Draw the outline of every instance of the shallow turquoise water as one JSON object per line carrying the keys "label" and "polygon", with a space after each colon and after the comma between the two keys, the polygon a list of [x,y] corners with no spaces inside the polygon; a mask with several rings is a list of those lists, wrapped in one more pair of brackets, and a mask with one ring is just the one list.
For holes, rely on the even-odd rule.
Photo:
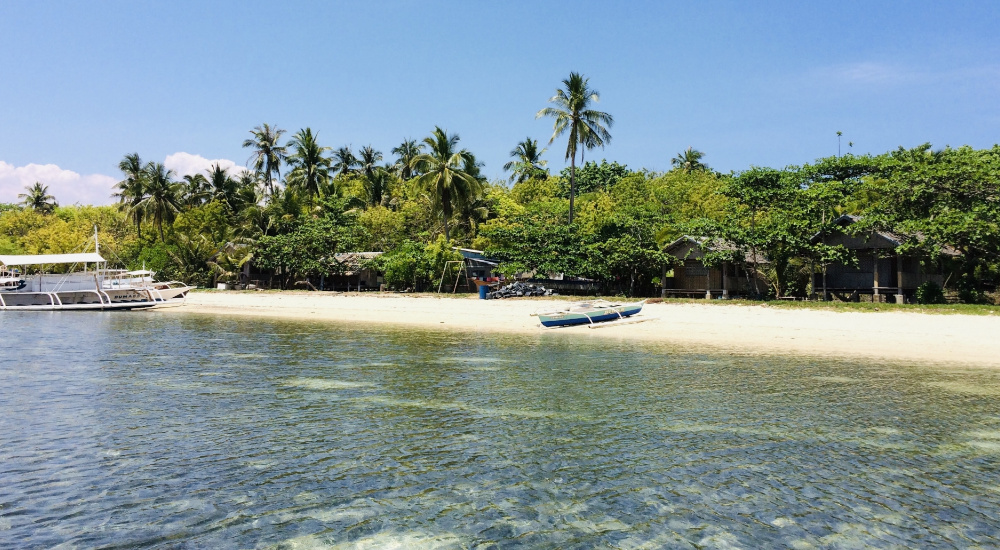
{"label": "shallow turquoise water", "polygon": [[163,548],[531,548],[998,547],[1000,539],[1000,371],[697,353],[551,334],[532,337],[393,329],[145,312],[121,314],[17,313],[0,316],[4,340],[0,385],[0,547]]}

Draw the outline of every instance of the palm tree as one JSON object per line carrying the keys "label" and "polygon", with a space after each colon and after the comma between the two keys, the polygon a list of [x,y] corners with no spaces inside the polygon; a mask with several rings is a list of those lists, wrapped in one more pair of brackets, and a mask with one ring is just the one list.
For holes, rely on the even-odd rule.
{"label": "palm tree", "polygon": [[689,146],[686,150],[680,153],[675,157],[671,161],[672,166],[685,172],[690,173],[696,171],[706,171],[710,168],[700,160],[706,155],[702,151],[695,150]]}
{"label": "palm tree", "polygon": [[392,149],[391,152],[398,157],[395,164],[397,175],[404,181],[409,180],[420,173],[420,169],[414,169],[411,165],[412,159],[422,153],[424,147],[422,143],[418,143],[414,140],[406,139],[399,146]]}
{"label": "palm tree", "polygon": [[118,191],[112,194],[112,198],[117,198],[119,202],[119,208],[127,213],[132,219],[136,225],[138,239],[141,239],[141,223],[146,217],[142,207],[146,194],[146,173],[138,152],[126,155],[119,164],[119,169],[125,174],[125,179],[117,183],[115,187]]}
{"label": "palm tree", "polygon": [[348,145],[335,150],[332,156],[332,163],[331,168],[338,174],[344,176],[352,174],[358,166],[359,162]]}
{"label": "palm tree", "polygon": [[230,176],[227,169],[223,169],[219,163],[214,163],[206,172],[207,190],[212,200],[219,201],[224,203],[229,206],[231,212],[238,213],[240,204],[238,199],[239,185],[238,181]]}
{"label": "palm tree", "polygon": [[368,202],[370,206],[376,206],[381,203],[386,188],[388,183],[388,174],[377,164],[383,160],[383,154],[370,145],[361,149],[359,163],[362,175],[364,176],[368,198]]}
{"label": "palm tree", "polygon": [[520,183],[532,178],[547,173],[543,167],[547,165],[547,161],[541,160],[541,156],[547,149],[538,150],[538,142],[528,137],[523,141],[518,143],[516,147],[510,151],[510,156],[515,159],[509,162],[504,165],[503,170],[513,172],[508,180],[512,183]]}
{"label": "palm tree", "polygon": [[54,197],[48,194],[48,186],[43,185],[38,181],[32,186],[25,186],[27,193],[18,195],[18,197],[24,199],[23,204],[27,207],[31,208],[43,214],[50,214],[58,205]]}
{"label": "palm tree", "polygon": [[426,168],[426,173],[414,179],[417,185],[427,190],[435,209],[443,215],[445,239],[450,242],[448,221],[452,216],[456,208],[473,202],[482,192],[482,182],[465,170],[470,163],[474,168],[476,164],[474,157],[466,150],[457,150],[459,137],[456,133],[451,135],[437,126],[430,137],[424,138],[423,143],[427,145],[430,153],[422,153],[412,158],[410,162],[411,170],[418,166]]}
{"label": "palm tree", "polygon": [[329,173],[331,161],[323,154],[331,148],[319,146],[316,140],[318,133],[314,135],[308,127],[296,133],[288,144],[294,152],[288,157],[288,162],[293,168],[288,177],[288,183],[301,189],[307,193],[312,201],[329,178]]}
{"label": "palm tree", "polygon": [[182,178],[184,182],[183,199],[184,204],[189,208],[193,208],[201,205],[210,197],[210,193],[208,189],[208,181],[204,175],[200,174],[194,174],[192,175],[186,175]]}
{"label": "palm tree", "polygon": [[571,72],[569,78],[563,80],[564,89],[557,89],[556,94],[548,100],[556,106],[544,108],[536,113],[536,118],[551,117],[555,119],[554,132],[550,140],[550,145],[568,129],[569,137],[565,159],[571,160],[570,202],[569,223],[572,223],[575,191],[575,173],[577,146],[581,143],[585,148],[602,147],[612,139],[608,130],[613,124],[613,118],[610,114],[590,109],[591,103],[599,102],[599,92],[588,87],[589,80],[578,73]]}
{"label": "palm tree", "polygon": [[265,123],[250,131],[254,138],[246,139],[243,143],[243,148],[253,148],[253,154],[248,161],[248,165],[252,162],[254,170],[264,178],[265,185],[269,193],[273,193],[273,185],[272,174],[276,175],[276,179],[280,179],[280,165],[287,157],[287,147],[278,145],[279,140],[286,131]]}
{"label": "palm tree", "polygon": [[183,184],[173,181],[174,172],[165,168],[164,164],[151,162],[145,166],[147,196],[142,202],[142,208],[153,220],[158,228],[161,240],[164,241],[163,221],[172,222],[175,214],[179,211],[181,206],[180,195],[183,190]]}
{"label": "palm tree", "polygon": [[360,157],[358,160],[361,171],[364,176],[367,177],[375,173],[375,172],[378,167],[378,163],[382,161],[383,157],[382,153],[376,150],[370,145],[362,148],[360,152]]}

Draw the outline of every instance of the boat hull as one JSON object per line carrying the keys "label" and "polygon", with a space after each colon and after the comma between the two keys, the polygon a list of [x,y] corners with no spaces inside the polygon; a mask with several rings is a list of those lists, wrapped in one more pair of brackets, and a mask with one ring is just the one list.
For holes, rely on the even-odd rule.
{"label": "boat hull", "polygon": [[598,323],[629,317],[640,312],[643,304],[639,303],[636,304],[627,304],[606,308],[591,312],[570,312],[572,311],[538,315],[543,327],[556,327]]}

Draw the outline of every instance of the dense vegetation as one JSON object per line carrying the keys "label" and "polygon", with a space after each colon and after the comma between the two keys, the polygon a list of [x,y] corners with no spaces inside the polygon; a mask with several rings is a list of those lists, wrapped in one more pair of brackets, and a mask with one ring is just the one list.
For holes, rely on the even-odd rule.
{"label": "dense vegetation", "polygon": [[267,123],[253,129],[243,145],[251,154],[246,172],[233,173],[216,166],[202,174],[178,177],[161,164],[143,162],[138,154],[127,154],[120,164],[122,179],[113,191],[118,204],[110,207],[58,206],[42,183],[27,189],[21,205],[0,205],[0,253],[58,253],[76,250],[98,226],[105,255],[125,266],[149,268],[202,286],[233,279],[246,262],[273,274],[276,287],[336,273],[335,252],[384,251],[375,262],[392,288],[426,288],[456,256],[453,245],[480,249],[502,261],[502,273],[559,273],[598,280],[607,294],[654,295],[665,271],[678,260],[663,253],[664,246],[683,234],[722,238],[733,245],[709,256],[708,262],[739,261],[750,251],[771,261],[753,266],[769,284],[761,295],[806,295],[808,266],[838,259],[852,261],[846,251],[811,242],[810,237],[828,229],[839,214],[861,215],[853,230],[884,229],[906,237],[902,248],[936,264],[943,244],[962,254],[945,265],[949,288],[971,302],[989,300],[1000,279],[1000,145],[983,151],[965,147],[934,150],[928,145],[871,156],[835,156],[781,169],[755,167],[729,174],[717,173],[704,163],[704,153],[690,148],[676,155],[668,172],[638,171],[612,161],[576,163],[576,156],[610,141],[611,115],[591,109],[598,96],[583,77],[574,73],[538,115],[554,118],[554,139],[569,138],[565,156],[571,166],[557,174],[550,173],[540,145],[529,137],[512,149],[508,180],[488,182],[474,153],[463,148],[458,135],[436,127],[424,140],[404,140],[386,154],[370,145],[358,151],[324,146],[319,133],[305,127],[283,141],[285,131]]}

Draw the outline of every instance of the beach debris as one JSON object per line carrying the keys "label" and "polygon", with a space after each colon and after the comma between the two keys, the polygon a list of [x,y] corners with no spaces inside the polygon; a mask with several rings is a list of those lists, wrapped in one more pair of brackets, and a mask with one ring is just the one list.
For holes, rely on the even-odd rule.
{"label": "beach debris", "polygon": [[487,299],[498,299],[529,296],[533,297],[550,296],[557,294],[550,289],[547,289],[543,286],[529,283],[519,282],[515,282],[487,293]]}

